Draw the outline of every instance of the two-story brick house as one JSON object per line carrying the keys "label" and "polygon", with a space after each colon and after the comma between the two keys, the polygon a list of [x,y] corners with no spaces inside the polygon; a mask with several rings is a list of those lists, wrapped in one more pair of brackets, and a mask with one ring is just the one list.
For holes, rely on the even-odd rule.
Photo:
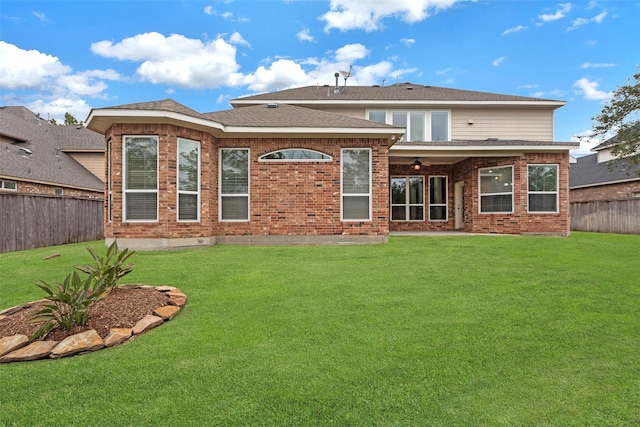
{"label": "two-story brick house", "polygon": [[104,235],[130,247],[165,247],[227,243],[295,244],[300,243],[385,243],[390,230],[458,230],[479,233],[568,235],[569,231],[568,190],[569,150],[577,147],[576,143],[558,143],[553,141],[553,113],[565,102],[408,84],[379,87],[312,86],[236,99],[231,110],[202,114],[170,100],[133,104],[92,110],[87,120],[88,128],[105,135],[107,143],[107,205]]}

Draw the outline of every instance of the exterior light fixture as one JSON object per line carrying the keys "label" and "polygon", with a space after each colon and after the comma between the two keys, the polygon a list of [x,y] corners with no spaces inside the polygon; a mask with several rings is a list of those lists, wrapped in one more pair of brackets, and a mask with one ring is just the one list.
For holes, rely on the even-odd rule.
{"label": "exterior light fixture", "polygon": [[416,170],[420,170],[421,166],[422,166],[422,162],[420,162],[418,158],[416,158],[412,165],[412,169]]}

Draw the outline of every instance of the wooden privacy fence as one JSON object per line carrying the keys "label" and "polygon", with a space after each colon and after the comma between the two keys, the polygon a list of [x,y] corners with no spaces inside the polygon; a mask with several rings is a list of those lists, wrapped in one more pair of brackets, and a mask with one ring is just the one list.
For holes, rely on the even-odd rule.
{"label": "wooden privacy fence", "polygon": [[0,193],[0,253],[48,246],[104,239],[103,223],[104,201],[100,199],[94,199],[73,197],[17,193]]}
{"label": "wooden privacy fence", "polygon": [[605,200],[578,202],[571,202],[571,231],[580,231],[629,234],[640,234],[640,198],[631,198],[633,199]]}

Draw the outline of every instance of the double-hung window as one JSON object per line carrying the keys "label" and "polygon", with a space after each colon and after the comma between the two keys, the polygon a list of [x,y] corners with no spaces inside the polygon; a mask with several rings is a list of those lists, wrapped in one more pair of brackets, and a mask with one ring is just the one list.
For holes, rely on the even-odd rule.
{"label": "double-hung window", "polygon": [[372,186],[371,181],[371,149],[367,148],[345,148],[341,150],[341,181],[342,221],[371,221],[371,190]]}
{"label": "double-hung window", "polygon": [[200,212],[200,142],[188,139],[178,138],[178,166],[177,170],[178,180],[178,199],[177,203],[178,207],[178,221],[198,221]]}
{"label": "double-hung window", "polygon": [[391,221],[424,221],[424,176],[410,176],[406,177],[391,177]]}
{"label": "double-hung window", "polygon": [[124,196],[123,213],[124,221],[158,221],[158,136],[123,136],[124,176]]}
{"label": "double-hung window", "polygon": [[528,165],[528,212],[551,213],[558,213],[558,165]]}
{"label": "double-hung window", "polygon": [[224,148],[220,150],[220,210],[219,214],[222,221],[249,221],[249,149]]}
{"label": "double-hung window", "polygon": [[15,181],[1,180],[0,181],[0,189],[11,190],[15,191],[16,189],[17,191],[17,184]]}
{"label": "double-hung window", "polygon": [[446,176],[429,176],[429,221],[447,221],[448,217],[448,201],[447,178]]}
{"label": "double-hung window", "polygon": [[513,213],[513,166],[500,166],[502,167],[483,168],[479,170],[480,192],[479,190],[480,206],[480,213]]}

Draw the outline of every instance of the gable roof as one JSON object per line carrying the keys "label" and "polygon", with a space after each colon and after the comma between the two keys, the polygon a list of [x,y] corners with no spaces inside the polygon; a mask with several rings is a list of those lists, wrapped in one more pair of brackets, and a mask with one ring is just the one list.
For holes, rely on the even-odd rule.
{"label": "gable roof", "polygon": [[103,191],[104,183],[64,151],[104,151],[104,136],[82,127],[53,125],[24,107],[0,107],[0,136],[5,141],[0,144],[0,175],[6,178],[97,191]]}
{"label": "gable roof", "polygon": [[608,184],[620,182],[640,180],[640,176],[635,175],[633,171],[629,171],[614,169],[613,171],[609,170],[608,162],[597,163],[598,153],[577,158],[577,162],[570,164],[570,170],[569,185],[571,189],[576,188],[585,187]]}
{"label": "gable roof", "polygon": [[335,86],[308,86],[238,98],[231,101],[232,106],[252,105],[259,103],[280,102],[324,104],[348,103],[371,104],[410,103],[431,105],[445,104],[449,105],[458,103],[487,105],[488,104],[521,104],[558,107],[565,105],[565,101],[473,91],[407,83],[400,83],[387,86],[340,86],[337,91]]}

